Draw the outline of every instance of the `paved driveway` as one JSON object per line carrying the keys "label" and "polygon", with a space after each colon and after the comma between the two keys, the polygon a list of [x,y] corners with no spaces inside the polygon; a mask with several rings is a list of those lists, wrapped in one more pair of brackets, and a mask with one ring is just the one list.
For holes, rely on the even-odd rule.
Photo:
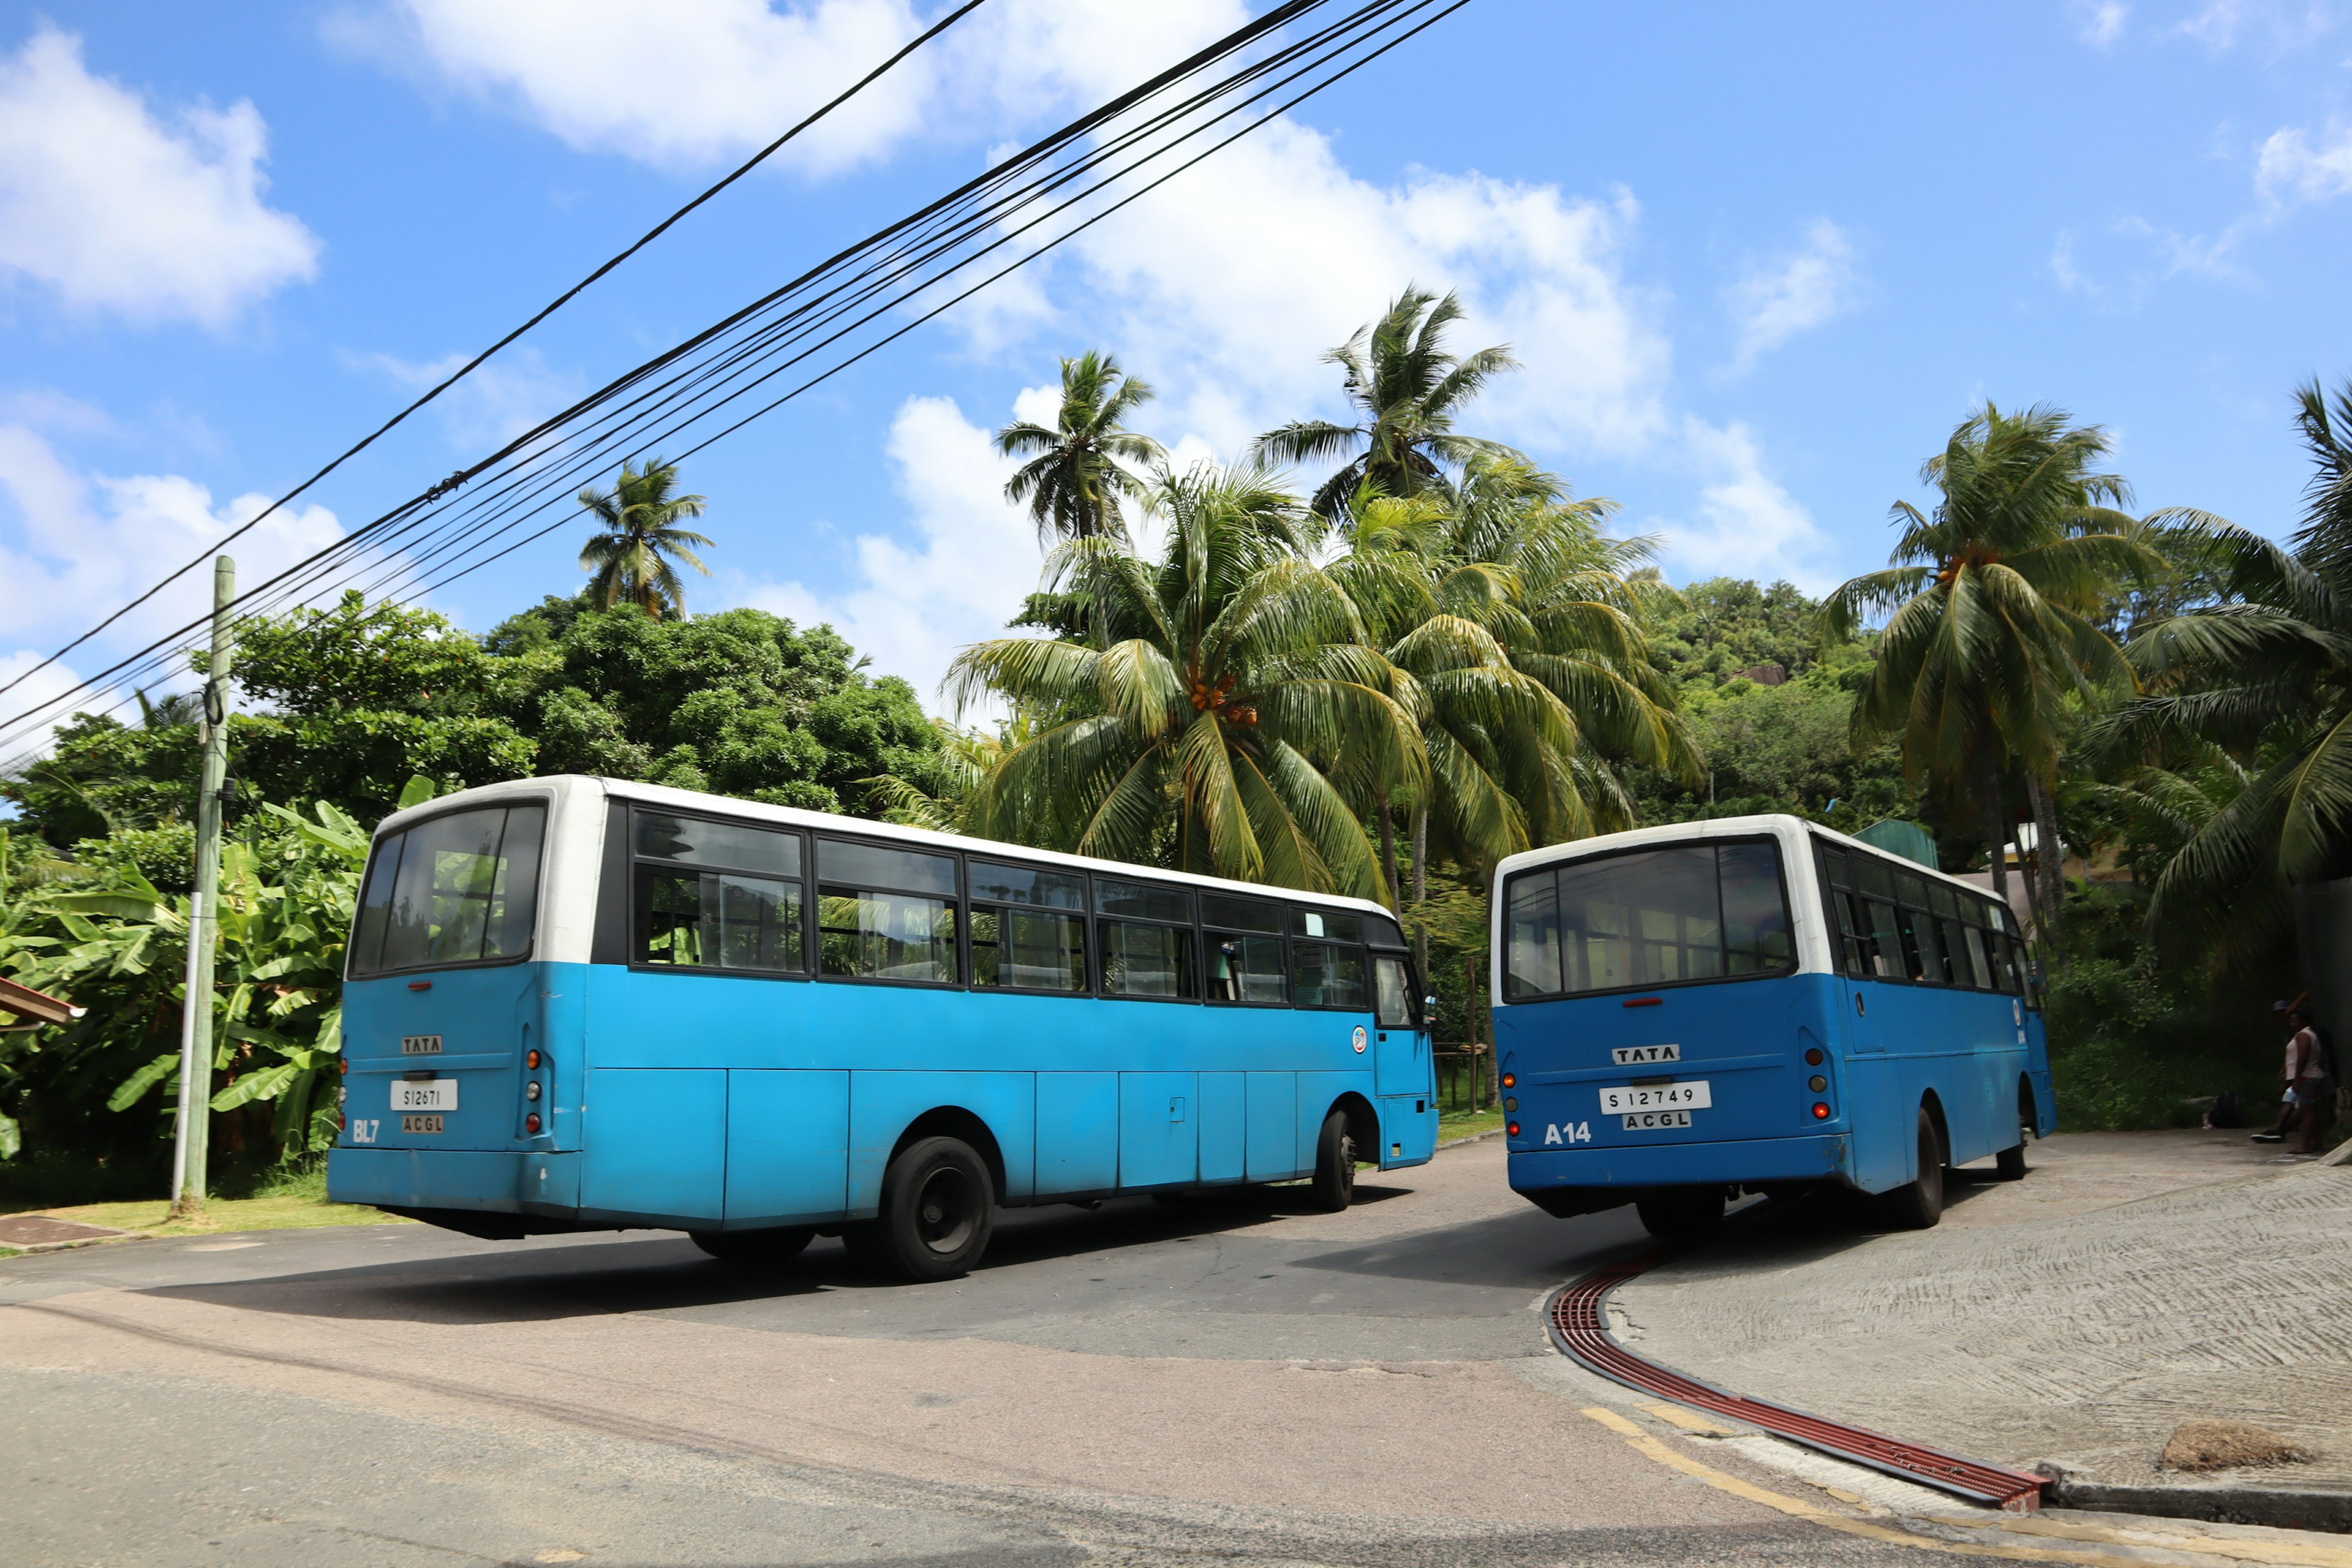
{"label": "paved driveway", "polygon": [[784,1275],[747,1279],[661,1232],[488,1244],[416,1226],[286,1232],[107,1246],[0,1264],[0,1514],[14,1563],[1048,1563],[1194,1556],[1340,1563],[1920,1562],[1919,1552],[1830,1533],[1654,1461],[1582,1413],[1596,1389],[1547,1350],[1537,1307],[1548,1289],[1639,1236],[1630,1211],[1560,1223],[1509,1194],[1493,1142],[1365,1186],[1346,1215],[1308,1214],[1297,1188],[1167,1205],[1142,1200],[1010,1214],[985,1268],[965,1281],[911,1288],[866,1280],[826,1241]]}

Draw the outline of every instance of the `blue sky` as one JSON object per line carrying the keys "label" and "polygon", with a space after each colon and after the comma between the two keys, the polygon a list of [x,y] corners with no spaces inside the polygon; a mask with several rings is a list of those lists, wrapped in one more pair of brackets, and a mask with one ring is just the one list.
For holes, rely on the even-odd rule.
{"label": "blue sky", "polygon": [[[1040,401],[1062,354],[1107,348],[1160,391],[1139,423],[1187,455],[1227,454],[1282,418],[1339,412],[1335,374],[1316,360],[1407,282],[1460,289],[1474,317],[1459,345],[1510,342],[1525,363],[1470,422],[1619,506],[1622,531],[1657,534],[1670,576],[1786,576],[1815,591],[1884,561],[1887,507],[1975,403],[2052,401],[2110,429],[2142,507],[2199,505],[2273,534],[2291,530],[2305,470],[2287,420],[2295,384],[2352,375],[2352,20],[2330,5],[2205,0],[1916,6],[1617,6],[1478,0],[1412,44],[1166,187],[984,302],[928,327],[692,463],[717,577],[690,584],[695,609],[746,603],[839,625],[886,669],[931,689],[955,647],[994,631],[1037,574],[1032,531],[1003,504],[985,433]],[[434,367],[484,345],[940,13],[938,0],[698,0],[693,5],[550,0],[254,3],[207,7],[0,5],[0,675],[23,669],[404,403]],[[993,0],[810,142],[698,213],[447,402],[236,546],[250,578],[352,528],[576,395],[1244,19],[1239,0]],[[567,531],[437,595],[435,605],[474,629],[582,581]],[[194,576],[139,626],[176,625],[203,591]]]}

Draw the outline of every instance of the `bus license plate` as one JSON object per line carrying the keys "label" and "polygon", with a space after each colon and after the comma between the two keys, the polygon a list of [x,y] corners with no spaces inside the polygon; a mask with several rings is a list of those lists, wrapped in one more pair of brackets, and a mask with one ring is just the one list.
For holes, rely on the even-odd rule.
{"label": "bus license plate", "polygon": [[1640,1131],[1670,1128],[1690,1128],[1693,1124],[1691,1114],[1685,1110],[1665,1110],[1662,1111],[1647,1111],[1622,1115],[1621,1120],[1623,1131]]}
{"label": "bus license plate", "polygon": [[401,1117],[401,1130],[404,1134],[442,1134],[445,1131],[445,1117],[440,1114],[407,1114]]}
{"label": "bus license plate", "polygon": [[1601,1111],[1605,1114],[1623,1114],[1650,1110],[1711,1109],[1710,1083],[1706,1079],[1677,1083],[1604,1088],[1600,1090]]}
{"label": "bus license plate", "polygon": [[427,1080],[394,1080],[391,1085],[390,1109],[395,1111],[453,1111],[458,1109],[458,1081],[453,1079],[436,1079]]}

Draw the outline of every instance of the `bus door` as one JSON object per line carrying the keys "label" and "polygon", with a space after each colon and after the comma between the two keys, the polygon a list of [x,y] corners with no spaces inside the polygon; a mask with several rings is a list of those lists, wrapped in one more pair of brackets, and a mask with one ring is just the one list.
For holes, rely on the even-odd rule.
{"label": "bus door", "polygon": [[1897,1031],[1906,988],[1891,980],[1904,973],[1898,912],[1891,901],[1874,896],[1879,889],[1832,889],[1840,963],[1832,994],[1839,999],[1843,1094],[1854,1141],[1851,1171],[1857,1183],[1870,1192],[1885,1191],[1913,1179],[1913,1117],[1905,1106],[1905,1079]]}
{"label": "bus door", "polygon": [[1375,953],[1373,957],[1376,1009],[1375,1092],[1381,1096],[1433,1093],[1433,1056],[1426,1019],[1413,992],[1412,972],[1403,957]]}

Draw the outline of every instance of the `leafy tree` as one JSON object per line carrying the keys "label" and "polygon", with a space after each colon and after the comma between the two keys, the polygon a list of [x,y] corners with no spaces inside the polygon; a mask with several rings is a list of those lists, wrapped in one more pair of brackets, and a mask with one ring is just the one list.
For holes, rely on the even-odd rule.
{"label": "leafy tree", "polygon": [[[1412,801],[1416,902],[1433,807],[1437,856],[1479,869],[1518,849],[1631,825],[1633,813],[1613,764],[1645,763],[1695,778],[1700,764],[1673,711],[1673,692],[1650,666],[1628,572],[1647,554],[1647,542],[1610,541],[1599,531],[1609,503],[1570,500],[1558,480],[1519,459],[1474,457],[1454,496],[1360,499],[1346,534],[1351,551],[1334,569],[1363,612],[1373,642],[1406,678],[1397,695],[1420,723],[1432,781],[1425,797]],[[1370,805],[1392,881],[1389,795],[1382,780]]]}
{"label": "leafy tree", "polygon": [[[2089,696],[2095,682],[2129,683],[2129,673],[2115,644],[2090,617],[2121,580],[2163,574],[2165,563],[2145,540],[2156,526],[2192,516],[2177,512],[2142,521],[2119,510],[2130,498],[2126,480],[2095,467],[2110,447],[2098,428],[2071,426],[2064,413],[2042,405],[2011,416],[1988,402],[1922,469],[1922,479],[1942,493],[1931,515],[1897,500],[1892,517],[1904,531],[1886,570],[1849,581],[1831,595],[1822,622],[1828,641],[1846,640],[1872,616],[1887,615],[1876,666],[1861,691],[1853,721],[1857,751],[1881,735],[1900,733],[1906,773],[1953,800],[1974,799],[1989,846],[1996,890],[2005,898],[2009,814],[2003,804],[2002,777],[2011,758],[2022,768],[2042,843],[2057,842],[2051,791],[2063,743],[2068,698]],[[2058,915],[2056,876],[2042,889],[2044,924]]]}
{"label": "leafy tree", "polygon": [[1790,677],[1801,676],[1821,658],[1818,603],[1784,580],[1765,586],[1743,579],[1716,578],[1652,594],[1645,605],[1653,655],[1678,687],[1704,676],[1709,685],[1723,685],[1747,669],[1779,663]]}
{"label": "leafy tree", "polygon": [[1456,416],[1496,375],[1517,366],[1507,347],[1496,346],[1457,356],[1444,349],[1445,332],[1465,314],[1455,294],[1437,297],[1410,285],[1381,318],[1325,355],[1325,362],[1342,367],[1344,394],[1359,417],[1353,426],[1321,420],[1294,421],[1257,438],[1253,458],[1281,464],[1342,463],[1312,497],[1311,510],[1326,518],[1338,517],[1361,491],[1401,499],[1450,489],[1448,470],[1457,471],[1475,456],[1517,457],[1510,448],[1455,431]]}
{"label": "leafy tree", "polygon": [[678,468],[650,456],[639,468],[625,461],[613,489],[583,489],[578,501],[604,527],[582,548],[580,564],[593,573],[589,592],[605,608],[623,601],[641,607],[648,616],[685,615],[684,586],[671,563],[673,557],[710,574],[691,546],[711,547],[712,540],[678,525],[680,520],[703,516],[708,500],[700,495],[675,495]]}
{"label": "leafy tree", "polygon": [[950,689],[960,705],[992,695],[1040,717],[1035,733],[1007,750],[982,781],[970,813],[973,832],[1113,858],[1297,887],[1382,897],[1370,844],[1347,797],[1369,778],[1411,776],[1422,753],[1416,726],[1391,695],[1398,672],[1363,641],[1363,623],[1340,583],[1307,554],[1317,534],[1292,500],[1255,469],[1226,473],[1206,467],[1160,479],[1154,502],[1167,532],[1156,561],[1101,535],[1066,543],[1050,563],[1051,587],[1074,594],[1103,633],[1100,645],[1066,636],[999,639],[968,647],[950,668]]}
{"label": "leafy tree", "polygon": [[[2128,656],[2148,689],[2102,725],[2100,742],[2155,771],[2139,775],[2141,795],[2173,806],[2182,842],[2154,883],[2150,918],[2184,945],[2217,940],[2227,956],[2258,953],[2292,927],[2291,887],[2352,874],[2352,381],[2338,391],[2332,406],[2316,380],[2297,390],[2296,423],[2314,463],[2302,524],[2290,549],[2222,523],[2205,530],[2225,556],[2224,602],[2160,618],[2133,640]],[[2184,789],[2167,783],[2185,768],[2191,770]]]}
{"label": "leafy tree", "polygon": [[1148,384],[1127,374],[1111,355],[1092,351],[1061,362],[1062,398],[1054,427],[1022,420],[1004,426],[995,437],[996,448],[1006,457],[1028,459],[1004,486],[1007,501],[1027,505],[1043,541],[1126,536],[1121,503],[1144,500],[1150,481],[1127,465],[1154,465],[1165,458],[1158,442],[1125,428],[1124,419],[1155,395]]}

